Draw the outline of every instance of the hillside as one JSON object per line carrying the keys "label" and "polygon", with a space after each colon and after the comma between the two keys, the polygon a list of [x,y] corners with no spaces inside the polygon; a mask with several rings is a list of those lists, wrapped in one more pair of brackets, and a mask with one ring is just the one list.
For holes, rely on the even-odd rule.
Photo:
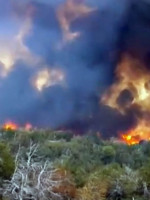
{"label": "hillside", "polygon": [[1,192],[1,199],[5,199],[9,200],[14,199],[38,199],[40,200],[54,199],[94,200],[128,200],[135,199],[133,200],[150,199],[150,194],[148,189],[150,186],[150,158],[150,142],[141,142],[141,144],[133,145],[129,146],[115,140],[105,141],[100,138],[99,134],[89,133],[83,136],[75,136],[72,132],[36,130],[34,131],[21,131],[1,130],[0,157],[0,174],[1,178],[0,182]]}

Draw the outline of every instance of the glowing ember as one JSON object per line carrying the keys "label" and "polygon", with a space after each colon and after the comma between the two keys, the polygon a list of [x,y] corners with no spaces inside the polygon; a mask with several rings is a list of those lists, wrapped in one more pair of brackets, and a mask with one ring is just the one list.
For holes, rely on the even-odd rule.
{"label": "glowing ember", "polygon": [[17,130],[18,129],[18,125],[14,124],[16,123],[10,122],[8,122],[3,125],[3,129],[8,130]]}
{"label": "glowing ember", "polygon": [[129,145],[139,144],[140,141],[145,140],[147,141],[150,140],[150,126],[148,126],[148,125],[145,121],[141,121],[135,128],[128,131],[129,132],[123,133],[121,135],[121,139],[126,143]]}

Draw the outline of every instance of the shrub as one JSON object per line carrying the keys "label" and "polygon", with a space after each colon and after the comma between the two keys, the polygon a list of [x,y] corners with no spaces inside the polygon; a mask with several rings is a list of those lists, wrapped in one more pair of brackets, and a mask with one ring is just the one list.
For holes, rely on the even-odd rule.
{"label": "shrub", "polygon": [[110,163],[114,160],[116,153],[115,148],[114,150],[113,146],[109,146],[111,145],[107,146],[104,146],[102,149],[102,159],[106,165],[107,164]]}
{"label": "shrub", "polygon": [[144,182],[145,181],[149,187],[150,185],[150,160],[148,160],[148,162],[144,165],[142,165],[144,166],[140,168],[139,172]]}
{"label": "shrub", "polygon": [[0,143],[0,177],[5,178],[3,179],[7,179],[10,178],[12,174],[14,171],[15,166],[13,158],[10,152],[9,148],[6,144],[2,143]]}
{"label": "shrub", "polygon": [[102,180],[101,176],[98,175],[100,175],[99,172],[96,172],[92,174],[89,178],[87,182],[83,188],[78,189],[77,196],[77,200],[105,200],[106,195],[108,190],[109,185],[109,181],[105,179]]}

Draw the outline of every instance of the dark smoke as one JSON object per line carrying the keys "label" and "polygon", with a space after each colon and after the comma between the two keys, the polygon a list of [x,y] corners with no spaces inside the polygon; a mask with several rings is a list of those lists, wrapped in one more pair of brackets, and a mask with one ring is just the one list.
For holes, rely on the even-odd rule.
{"label": "dark smoke", "polygon": [[[0,1],[0,26],[5,32],[9,33],[11,27],[9,23],[7,27],[3,27],[13,16],[12,25],[17,18],[21,22],[29,13],[33,21],[32,28],[32,33],[26,38],[25,43],[30,50],[34,55],[42,57],[42,62],[35,66],[30,66],[25,61],[17,60],[13,69],[7,77],[0,80],[0,122],[3,123],[8,119],[15,121],[20,124],[29,122],[38,127],[67,128],[73,129],[80,132],[91,130],[96,131],[101,131],[106,138],[111,135],[115,135],[118,131],[127,129],[131,126],[136,123],[136,109],[128,111],[125,116],[121,115],[118,111],[106,106],[100,104],[100,98],[103,93],[112,83],[114,79],[114,72],[121,53],[125,51],[149,62],[150,48],[150,28],[149,24],[150,16],[150,11],[144,1],[137,2],[130,0],[107,0],[103,1],[95,0],[86,0],[87,5],[98,9],[86,16],[78,18],[72,23],[71,28],[73,32],[77,31],[81,32],[81,36],[72,42],[65,44],[62,48],[58,48],[59,44],[62,40],[62,32],[56,14],[57,7],[65,1],[61,0],[42,0],[22,1],[21,5],[18,0],[8,2],[4,0]],[[66,74],[66,87],[56,85],[45,89],[40,93],[37,92],[31,83],[32,77],[46,65],[51,69],[58,65]],[[118,103],[123,105],[132,100],[132,96],[125,90],[118,99]],[[0,30],[0,41],[4,37]]]}

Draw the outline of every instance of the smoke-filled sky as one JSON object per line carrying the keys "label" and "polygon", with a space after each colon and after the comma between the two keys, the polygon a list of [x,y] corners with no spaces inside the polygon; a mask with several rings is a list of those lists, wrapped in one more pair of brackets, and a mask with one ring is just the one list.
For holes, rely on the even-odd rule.
{"label": "smoke-filled sky", "polygon": [[[141,68],[147,70],[142,77],[149,73],[148,71],[150,47],[150,28],[149,24],[150,18],[150,9],[148,4],[143,0],[139,2],[132,0],[35,0],[0,0],[0,9],[0,125],[10,120],[22,125],[28,122],[38,127],[63,128],[70,128],[82,132],[90,130],[99,131],[105,136],[116,135],[119,131],[127,129],[137,123],[137,119],[142,115],[139,107],[143,103],[135,101],[135,94],[129,86],[128,82],[125,86],[122,70],[133,67],[127,63],[127,67],[117,67],[127,58],[131,60],[136,58],[146,66]],[[134,72],[140,73],[136,62],[134,66]],[[145,85],[150,80],[147,76]],[[140,77],[134,85],[143,78]],[[117,72],[121,68],[119,76]],[[127,71],[124,75],[128,77]]]}

